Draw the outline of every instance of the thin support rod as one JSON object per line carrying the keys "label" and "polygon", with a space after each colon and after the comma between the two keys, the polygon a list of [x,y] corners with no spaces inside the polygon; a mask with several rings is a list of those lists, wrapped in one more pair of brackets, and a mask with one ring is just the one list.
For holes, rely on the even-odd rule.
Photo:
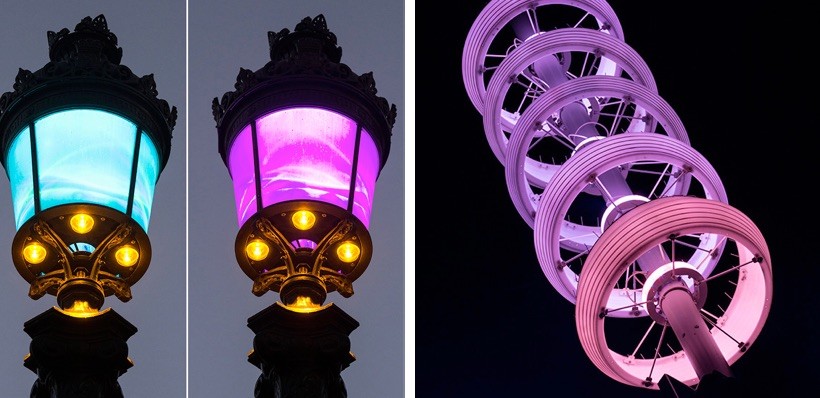
{"label": "thin support rod", "polygon": [[256,119],[251,124],[252,132],[252,145],[254,161],[255,184],[257,208],[257,212],[261,212],[263,208],[262,202],[261,183],[261,177],[259,157],[258,143],[257,132]]}

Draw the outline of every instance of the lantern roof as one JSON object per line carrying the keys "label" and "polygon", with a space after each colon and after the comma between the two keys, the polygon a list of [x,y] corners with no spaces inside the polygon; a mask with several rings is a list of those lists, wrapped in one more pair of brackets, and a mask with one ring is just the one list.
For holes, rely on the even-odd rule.
{"label": "lantern roof", "polygon": [[102,109],[130,119],[149,135],[156,145],[160,160],[160,171],[165,165],[169,157],[172,133],[177,117],[177,108],[169,106],[167,101],[159,98],[153,74],[138,77],[126,66],[121,64],[122,50],[118,45],[116,35],[109,30],[105,16],[101,14],[95,18],[85,17],[76,26],[73,32],[65,28],[57,32],[47,31],[50,61],[35,72],[20,68],[11,91],[0,95],[0,159],[5,167],[8,149],[17,134],[28,124],[45,115],[65,109],[82,108]]}
{"label": "lantern roof", "polygon": [[391,136],[397,113],[396,104],[389,104],[385,98],[378,96],[372,71],[360,75],[352,71],[350,67],[341,62],[342,48],[337,45],[336,36],[328,29],[324,16],[320,14],[316,18],[305,17],[293,30],[283,29],[277,33],[268,32],[271,61],[257,71],[240,68],[233,91],[226,92],[221,99],[213,98],[212,109],[219,136],[219,151],[225,163],[233,141],[242,128],[253,120],[273,111],[290,107],[311,106],[332,110],[345,115],[361,124],[372,136],[379,150],[382,168],[388,156]]}

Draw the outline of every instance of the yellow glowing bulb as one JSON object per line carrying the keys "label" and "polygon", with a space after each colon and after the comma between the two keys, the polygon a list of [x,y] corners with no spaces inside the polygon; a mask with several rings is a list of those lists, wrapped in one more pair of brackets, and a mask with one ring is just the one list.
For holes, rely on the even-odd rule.
{"label": "yellow glowing bulb", "polygon": [[94,219],[89,215],[80,213],[75,215],[70,218],[70,225],[72,230],[80,234],[84,234],[90,231],[93,227],[94,223]]}
{"label": "yellow glowing bulb", "polygon": [[343,243],[338,247],[336,251],[337,255],[341,261],[350,263],[354,261],[359,258],[361,251],[359,247],[355,244],[349,241]]}
{"label": "yellow glowing bulb", "polygon": [[264,241],[258,240],[253,240],[247,244],[245,251],[248,258],[254,261],[260,261],[265,259],[269,255],[270,249],[268,245]]}
{"label": "yellow glowing bulb", "polygon": [[47,253],[46,249],[41,244],[36,242],[32,242],[25,246],[23,250],[23,254],[25,261],[31,264],[38,264],[44,261],[46,257]]}
{"label": "yellow glowing bulb", "polygon": [[298,229],[303,230],[307,230],[311,228],[315,223],[316,219],[315,215],[311,212],[306,210],[301,210],[294,213],[292,217],[292,221],[294,226]]}
{"label": "yellow glowing bulb", "polygon": [[118,249],[115,253],[115,258],[118,264],[124,267],[130,267],[136,264],[139,258],[139,252],[131,246],[123,246]]}

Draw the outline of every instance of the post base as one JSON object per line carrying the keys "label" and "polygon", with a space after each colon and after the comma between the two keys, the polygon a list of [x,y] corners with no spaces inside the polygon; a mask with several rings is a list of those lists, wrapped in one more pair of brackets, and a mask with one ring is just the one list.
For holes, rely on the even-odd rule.
{"label": "post base", "polygon": [[85,398],[89,397],[122,398],[123,394],[117,379],[134,365],[128,357],[127,339],[137,332],[137,328],[111,309],[101,311],[98,315],[82,318],[71,316],[55,308],[51,308],[28,321],[24,325],[24,331],[31,337],[30,352],[24,360],[24,366],[36,373],[38,377],[31,390],[31,398]]}
{"label": "post base", "polygon": [[358,322],[332,303],[306,313],[289,309],[280,303],[276,303],[248,318],[248,326],[255,334],[252,351],[248,357],[248,361],[261,370],[262,374],[257,381],[254,393],[254,398],[347,398],[347,393],[340,373],[356,359],[350,351],[349,334],[359,326]]}

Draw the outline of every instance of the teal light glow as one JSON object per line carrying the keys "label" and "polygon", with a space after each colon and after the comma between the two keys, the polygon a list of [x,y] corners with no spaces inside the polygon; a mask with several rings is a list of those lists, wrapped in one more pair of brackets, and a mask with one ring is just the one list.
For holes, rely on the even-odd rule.
{"label": "teal light glow", "polygon": [[7,161],[7,170],[11,188],[11,192],[16,228],[17,229],[27,220],[34,215],[33,185],[30,130],[27,126],[15,139],[9,151]]}
{"label": "teal light glow", "polygon": [[136,221],[147,231],[150,217],[155,186],[159,176],[159,157],[155,146],[146,133],[142,133],[141,135],[134,196],[131,216]]}
{"label": "teal light glow", "polygon": [[[159,175],[159,156],[155,145],[144,131],[140,133],[140,146],[138,152],[137,172],[133,173],[137,126],[127,119],[101,110],[73,109],[50,114],[35,121],[33,131],[28,126],[16,136],[9,150],[7,162],[16,225],[18,229],[37,212],[64,204],[83,203],[102,205],[130,215],[147,232],[155,185]],[[39,209],[35,209],[34,173],[32,159],[36,159],[39,199]],[[132,174],[135,178],[133,185],[133,203],[128,210],[128,201],[132,186]],[[35,148],[31,148],[32,134],[35,142]]]}
{"label": "teal light glow", "polygon": [[125,213],[128,199],[136,135],[136,125],[123,118],[100,110],[70,110],[49,115],[35,122],[35,129],[41,210],[68,203],[91,203],[107,206]]}

